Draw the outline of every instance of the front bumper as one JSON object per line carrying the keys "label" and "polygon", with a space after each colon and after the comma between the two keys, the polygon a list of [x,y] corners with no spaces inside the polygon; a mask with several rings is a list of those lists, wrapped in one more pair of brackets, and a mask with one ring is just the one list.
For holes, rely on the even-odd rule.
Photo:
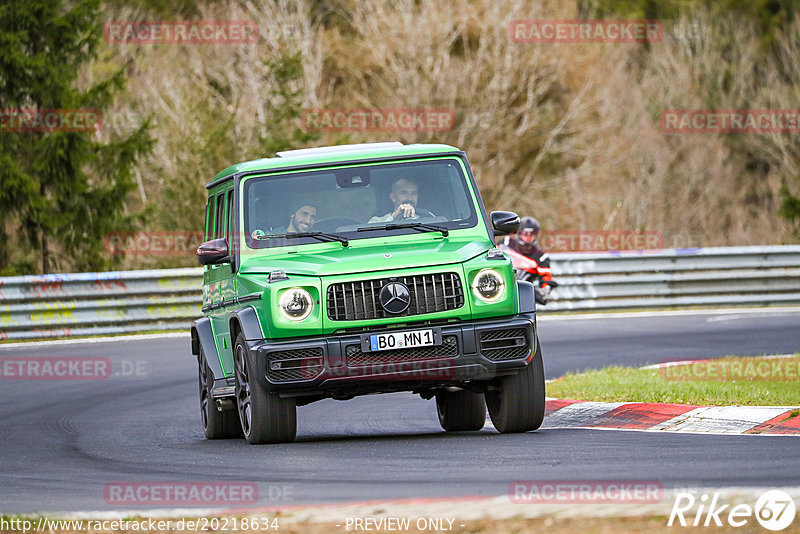
{"label": "front bumper", "polygon": [[[257,375],[260,383],[267,390],[286,396],[319,395],[328,396],[346,396],[377,392],[432,389],[486,380],[514,373],[527,366],[537,347],[535,314],[518,314],[509,318],[440,325],[442,345],[376,352],[362,351],[361,333],[350,333],[280,341],[262,340],[249,342],[250,351],[255,357]],[[368,333],[400,332],[432,326],[420,324],[397,329],[376,330]]]}

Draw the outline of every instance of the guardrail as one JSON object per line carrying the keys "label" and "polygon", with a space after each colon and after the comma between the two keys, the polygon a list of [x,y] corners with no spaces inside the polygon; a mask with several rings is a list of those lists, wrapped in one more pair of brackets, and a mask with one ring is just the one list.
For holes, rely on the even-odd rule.
{"label": "guardrail", "polygon": [[25,339],[185,329],[191,320],[202,315],[202,268],[41,275],[0,278],[0,339]]}
{"label": "guardrail", "polygon": [[600,310],[697,306],[771,305],[800,303],[800,245],[758,247],[729,247],[640,251],[628,251],[616,253],[552,254],[552,273],[559,286],[552,291],[550,300],[542,311],[587,310]]}
{"label": "guardrail", "polygon": [[[776,305],[800,303],[800,246],[789,246],[680,249],[607,253],[551,253],[553,277],[561,284],[554,289],[547,305],[538,309],[542,312],[602,310],[695,306]],[[202,284],[202,268],[43,275],[0,278],[0,339],[26,339],[184,329],[193,318],[201,316]]]}

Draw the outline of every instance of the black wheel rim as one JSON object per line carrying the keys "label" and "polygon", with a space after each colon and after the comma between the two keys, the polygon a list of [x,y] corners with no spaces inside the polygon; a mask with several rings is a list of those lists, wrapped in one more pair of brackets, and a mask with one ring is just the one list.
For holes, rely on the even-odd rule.
{"label": "black wheel rim", "polygon": [[204,430],[208,429],[208,414],[210,394],[210,388],[208,384],[208,375],[204,357],[201,353],[198,363],[199,365],[198,370],[199,380],[201,416]]}
{"label": "black wheel rim", "polygon": [[243,432],[246,436],[250,435],[252,420],[251,395],[250,390],[245,350],[242,345],[237,345],[235,351],[235,359],[236,393],[237,407],[242,425]]}
{"label": "black wheel rim", "polygon": [[208,410],[209,398],[207,386],[206,382],[206,378],[202,370],[199,370],[200,394],[200,398],[201,416],[204,430],[208,428]]}

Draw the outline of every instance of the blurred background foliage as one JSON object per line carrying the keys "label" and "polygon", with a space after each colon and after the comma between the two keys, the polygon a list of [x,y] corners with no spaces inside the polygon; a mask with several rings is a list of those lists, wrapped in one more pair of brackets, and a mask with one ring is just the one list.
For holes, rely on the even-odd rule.
{"label": "blurred background foliage", "polygon": [[[393,140],[448,143],[467,151],[489,210],[508,209],[539,218],[546,230],[645,230],[662,232],[667,247],[797,243],[800,218],[800,134],[667,134],[660,129],[661,113],[670,109],[797,109],[800,95],[800,0],[547,0],[543,1],[489,0],[360,2],[356,0],[272,0],[268,2],[167,0],[95,1],[11,0],[0,7],[0,108],[28,105],[57,106],[41,89],[28,101],[11,91],[12,65],[34,54],[19,38],[20,17],[28,19],[27,31],[49,33],[49,46],[81,51],[58,68],[35,60],[42,73],[72,71],[74,76],[53,85],[54,94],[99,95],[95,87],[108,87],[92,104],[103,109],[103,126],[98,133],[75,137],[87,146],[65,159],[89,190],[114,190],[113,201],[90,196],[73,187],[47,186],[68,178],[31,167],[42,143],[53,143],[55,134],[0,134],[0,155],[8,169],[24,168],[23,174],[2,173],[0,274],[114,268],[147,268],[197,265],[191,250],[176,256],[109,256],[98,244],[98,231],[199,231],[204,223],[205,184],[221,169],[240,161],[273,155],[278,150],[339,143]],[[101,39],[104,23],[117,20],[253,20],[261,36],[256,44],[150,45],[107,43]],[[665,25],[664,40],[648,44],[516,43],[509,38],[509,23],[518,19],[577,19],[658,19]],[[299,123],[303,108],[451,108],[457,123],[450,132],[322,133],[304,131]],[[34,14],[46,7],[51,15],[83,10],[90,24],[67,32],[46,25]],[[121,162],[81,159],[102,147],[120,151]],[[30,216],[32,205],[40,215],[52,210],[59,220],[45,225]],[[82,204],[104,206],[92,213],[63,207]],[[86,219],[105,221],[87,229]]]}

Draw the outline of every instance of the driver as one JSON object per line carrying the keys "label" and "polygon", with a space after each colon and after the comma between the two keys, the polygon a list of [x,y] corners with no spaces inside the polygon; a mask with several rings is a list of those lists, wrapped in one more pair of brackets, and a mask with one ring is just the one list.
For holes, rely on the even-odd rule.
{"label": "driver", "polygon": [[389,196],[394,206],[394,210],[381,217],[373,217],[368,221],[369,223],[384,222],[390,222],[399,219],[414,219],[419,218],[416,208],[419,194],[419,187],[416,181],[408,178],[399,178],[393,183],[391,192]]}

